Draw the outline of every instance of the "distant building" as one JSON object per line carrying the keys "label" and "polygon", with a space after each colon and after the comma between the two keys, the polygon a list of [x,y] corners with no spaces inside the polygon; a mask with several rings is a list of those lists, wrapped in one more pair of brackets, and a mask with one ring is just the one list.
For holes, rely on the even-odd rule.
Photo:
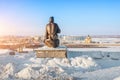
{"label": "distant building", "polygon": [[85,37],[86,36],[63,36],[63,39],[61,40],[68,41],[84,41]]}

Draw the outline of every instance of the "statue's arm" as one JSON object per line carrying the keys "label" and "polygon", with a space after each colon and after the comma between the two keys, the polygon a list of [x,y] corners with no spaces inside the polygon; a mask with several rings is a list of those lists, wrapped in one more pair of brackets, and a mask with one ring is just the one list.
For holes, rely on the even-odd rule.
{"label": "statue's arm", "polygon": [[60,33],[61,31],[58,25],[56,23],[57,29],[57,33]]}

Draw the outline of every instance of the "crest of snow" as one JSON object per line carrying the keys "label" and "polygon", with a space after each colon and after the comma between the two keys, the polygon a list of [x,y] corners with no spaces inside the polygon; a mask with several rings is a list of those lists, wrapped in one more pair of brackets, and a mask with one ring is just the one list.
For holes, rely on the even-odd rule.
{"label": "crest of snow", "polygon": [[3,69],[2,67],[3,70],[0,75],[0,79],[6,79],[13,76],[15,72],[15,68],[12,63],[8,63]]}
{"label": "crest of snow", "polygon": [[[11,79],[15,80],[13,79],[25,79],[29,80],[33,79],[37,80],[36,79],[40,80],[41,79],[45,80],[45,76],[47,79],[48,77],[52,79],[51,80],[58,78],[61,80],[61,78],[64,79],[76,77],[78,77],[81,75],[78,75],[86,71],[90,71],[95,70],[99,68],[100,68],[95,61],[95,59],[94,61],[91,57],[85,56],[81,56],[74,58],[36,58],[34,52],[26,54],[17,54],[13,56],[9,55],[4,55],[0,56],[0,75],[1,80],[5,79],[6,80]],[[14,63],[16,65],[14,69],[14,65],[11,63]],[[1,64],[2,64],[6,65],[7,66],[2,66]],[[6,64],[7,64],[10,63],[8,66]],[[78,74],[75,74],[76,73]]]}
{"label": "crest of snow", "polygon": [[34,70],[30,67],[26,67],[28,68],[25,68],[19,72],[15,74],[16,77],[22,79],[35,79],[39,76],[39,72]]}
{"label": "crest of snow", "polygon": [[82,56],[84,57],[79,57],[71,58],[71,65],[76,67],[87,68],[94,66],[96,66],[94,67],[98,66],[94,60],[90,57],[86,56]]}
{"label": "crest of snow", "polygon": [[70,66],[69,61],[68,59],[64,58],[65,59],[61,59],[53,58],[55,59],[48,60],[47,65],[50,66],[60,66],[58,65],[63,66]]}

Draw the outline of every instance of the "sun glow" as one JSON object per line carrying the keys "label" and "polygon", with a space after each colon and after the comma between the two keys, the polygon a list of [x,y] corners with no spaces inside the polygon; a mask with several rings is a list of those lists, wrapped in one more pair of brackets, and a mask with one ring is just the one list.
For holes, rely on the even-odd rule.
{"label": "sun glow", "polygon": [[9,35],[13,34],[14,30],[15,31],[12,27],[2,26],[0,24],[0,36]]}
{"label": "sun glow", "polygon": [[7,33],[9,29],[6,27],[0,26],[0,34],[1,36],[7,34]]}

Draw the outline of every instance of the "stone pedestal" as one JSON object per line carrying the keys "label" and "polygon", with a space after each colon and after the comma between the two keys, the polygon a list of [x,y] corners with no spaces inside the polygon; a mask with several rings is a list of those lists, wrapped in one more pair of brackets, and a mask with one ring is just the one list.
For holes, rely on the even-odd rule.
{"label": "stone pedestal", "polygon": [[63,46],[62,46],[55,48],[51,48],[44,46],[44,47],[36,49],[35,48],[36,53],[36,57],[39,58],[66,58],[67,56],[67,48]]}

